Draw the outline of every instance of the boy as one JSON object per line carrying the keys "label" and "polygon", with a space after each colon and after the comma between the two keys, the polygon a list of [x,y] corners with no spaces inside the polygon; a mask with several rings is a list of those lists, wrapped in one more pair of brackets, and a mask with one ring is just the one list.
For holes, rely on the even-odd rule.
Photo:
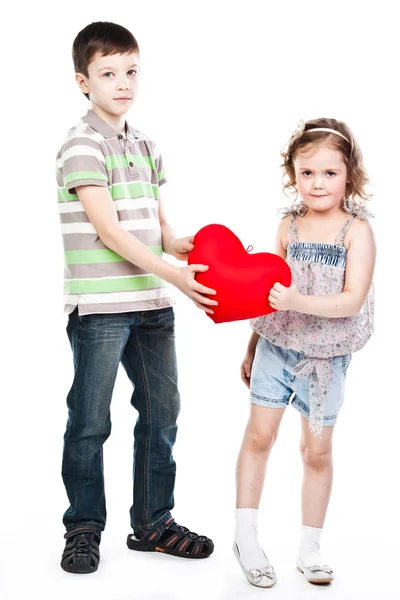
{"label": "boy", "polygon": [[209,268],[203,265],[175,267],[162,259],[163,251],[185,261],[193,248],[192,237],[177,239],[165,217],[160,188],[166,181],[161,157],[152,141],[126,123],[125,116],[136,98],[139,72],[139,47],[131,33],[121,26],[111,23],[95,22],[80,31],[73,44],[73,57],[78,87],[92,103],[92,109],[69,131],[67,139],[57,156],[57,176],[60,213],[65,253],[65,310],[69,317],[67,331],[73,352],[75,376],[67,399],[68,420],[64,441],[62,474],[70,504],[63,518],[67,540],[61,562],[63,570],[76,573],[89,573],[97,570],[100,558],[99,545],[106,521],[102,446],[110,434],[110,403],[118,367],[121,361],[134,387],[131,403],[140,413],[135,427],[133,504],[130,513],[134,534],[128,536],[127,543],[132,550],[163,552],[190,558],[207,558],[213,551],[213,541],[178,525],[172,517],[175,466],[172,451],[176,436],[179,407],[174,339],[174,315],[167,282],[174,285],[208,313],[217,302],[204,296],[216,292],[197,283],[194,275]]}

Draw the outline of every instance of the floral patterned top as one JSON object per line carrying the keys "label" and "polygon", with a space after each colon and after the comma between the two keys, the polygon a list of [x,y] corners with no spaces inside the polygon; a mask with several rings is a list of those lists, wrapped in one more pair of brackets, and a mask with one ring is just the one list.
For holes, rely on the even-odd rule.
{"label": "floral patterned top", "polygon": [[[341,318],[328,318],[291,311],[279,311],[251,320],[251,326],[255,332],[269,340],[273,344],[305,354],[305,358],[299,361],[294,370],[295,374],[302,379],[310,376],[310,414],[309,429],[316,437],[321,437],[323,424],[325,400],[333,374],[331,357],[347,354],[360,350],[372,335],[374,315],[374,289],[372,284],[363,307],[356,316]],[[296,207],[286,212],[293,215],[288,231],[287,262],[291,269],[293,281],[302,294],[323,296],[341,293],[344,287],[347,251],[343,244],[348,228],[355,217],[366,218],[367,214],[352,210],[353,214],[338,234],[333,245],[329,244],[299,241],[298,230],[298,217],[301,213]]]}

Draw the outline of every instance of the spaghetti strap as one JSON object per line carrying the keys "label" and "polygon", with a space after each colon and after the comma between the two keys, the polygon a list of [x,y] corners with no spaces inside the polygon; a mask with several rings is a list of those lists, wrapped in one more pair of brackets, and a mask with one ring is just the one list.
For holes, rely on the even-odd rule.
{"label": "spaghetti strap", "polygon": [[293,214],[288,230],[288,242],[289,244],[300,241],[299,240],[298,231],[298,218],[297,214]]}
{"label": "spaghetti strap", "polygon": [[344,239],[350,225],[354,219],[356,215],[353,215],[345,224],[339,232],[336,238],[334,243],[338,245],[343,245]]}

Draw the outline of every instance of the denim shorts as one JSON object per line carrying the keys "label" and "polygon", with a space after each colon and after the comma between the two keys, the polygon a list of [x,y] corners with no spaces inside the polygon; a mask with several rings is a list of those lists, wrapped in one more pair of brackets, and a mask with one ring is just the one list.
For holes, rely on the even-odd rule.
{"label": "denim shorts", "polygon": [[[292,406],[308,419],[310,411],[309,390],[309,378],[301,379],[293,374],[293,368],[306,355],[289,349],[284,349],[271,343],[265,337],[260,337],[256,348],[256,352],[252,368],[250,386],[250,399],[252,403],[262,406],[273,408],[286,408],[291,400]],[[333,377],[325,403],[324,425],[331,426],[336,424],[338,413],[343,403],[345,386],[346,372],[351,359],[351,354],[333,357]]]}

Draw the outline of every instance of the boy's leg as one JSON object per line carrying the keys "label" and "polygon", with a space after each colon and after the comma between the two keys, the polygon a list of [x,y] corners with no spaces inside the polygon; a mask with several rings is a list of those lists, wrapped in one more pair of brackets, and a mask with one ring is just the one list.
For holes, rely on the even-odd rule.
{"label": "boy's leg", "polygon": [[64,439],[62,474],[70,505],[64,515],[63,522],[68,532],[87,527],[101,531],[105,528],[106,516],[103,469],[103,445],[111,432],[110,404],[118,367],[130,331],[129,324],[129,313],[114,315],[93,315],[79,316],[76,310],[69,318],[67,330],[73,353],[75,374],[73,383],[67,399],[68,411],[68,421]]}
{"label": "boy's leg", "polygon": [[131,402],[139,413],[134,432],[135,436],[134,448],[133,493],[133,504],[131,508],[131,524],[133,529],[151,529],[167,520],[174,505],[174,491],[176,468],[172,453],[177,431],[176,421],[180,410],[180,400],[177,384],[177,370],[175,349],[174,316],[172,308],[141,312],[141,319],[132,331],[122,357],[122,363],[135,388]]}

